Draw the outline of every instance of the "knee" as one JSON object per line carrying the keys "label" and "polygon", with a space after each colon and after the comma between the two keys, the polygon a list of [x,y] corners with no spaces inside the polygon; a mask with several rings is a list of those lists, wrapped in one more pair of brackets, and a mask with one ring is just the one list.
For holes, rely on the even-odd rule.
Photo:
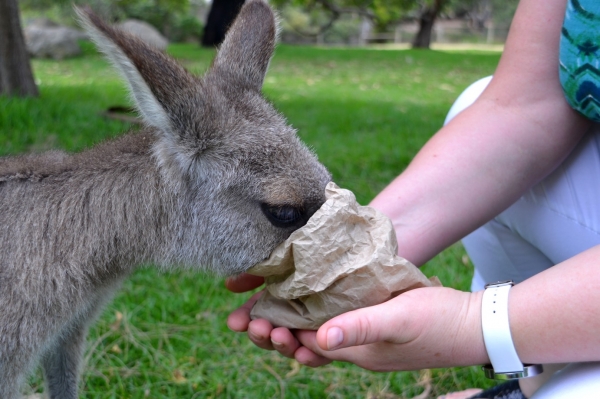
{"label": "knee", "polygon": [[444,122],[444,125],[448,124],[456,115],[465,109],[473,103],[477,99],[487,86],[491,80],[493,76],[488,76],[477,81],[473,83],[464,90],[459,96],[451,107]]}

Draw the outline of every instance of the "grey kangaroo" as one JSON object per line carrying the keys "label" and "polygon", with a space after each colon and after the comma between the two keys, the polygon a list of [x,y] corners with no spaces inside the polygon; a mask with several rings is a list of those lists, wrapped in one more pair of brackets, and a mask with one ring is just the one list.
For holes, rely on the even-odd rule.
{"label": "grey kangaroo", "polygon": [[29,370],[39,362],[43,368],[50,398],[71,399],[77,397],[77,384],[87,328],[119,285],[140,264],[202,269],[221,275],[236,275],[268,257],[272,250],[310,217],[324,201],[324,189],[331,176],[262,95],[261,88],[276,41],[277,22],[271,9],[261,0],[249,0],[242,9],[204,78],[195,77],[168,57],[104,23],[92,11],[77,10],[81,20],[97,45],[123,75],[146,127],[80,153],[70,155],[57,151],[40,154],[0,158],[0,399],[18,398],[20,386]]}

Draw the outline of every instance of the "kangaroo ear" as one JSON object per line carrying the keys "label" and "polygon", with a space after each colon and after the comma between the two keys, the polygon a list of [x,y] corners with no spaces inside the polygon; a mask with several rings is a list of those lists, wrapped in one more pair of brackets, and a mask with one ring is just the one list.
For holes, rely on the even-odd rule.
{"label": "kangaroo ear", "polygon": [[172,131],[172,122],[169,117],[176,108],[176,92],[180,95],[195,84],[195,78],[173,60],[161,52],[147,45],[138,39],[108,25],[99,17],[89,9],[74,7],[82,25],[100,50],[107,56],[127,82],[136,105],[145,122],[165,133]]}
{"label": "kangaroo ear", "polygon": [[232,82],[242,87],[260,91],[270,60],[275,48],[278,28],[276,17],[270,7],[262,0],[249,0],[243,6],[233,24],[228,31],[224,40],[215,58],[211,72],[220,75],[228,82]]}

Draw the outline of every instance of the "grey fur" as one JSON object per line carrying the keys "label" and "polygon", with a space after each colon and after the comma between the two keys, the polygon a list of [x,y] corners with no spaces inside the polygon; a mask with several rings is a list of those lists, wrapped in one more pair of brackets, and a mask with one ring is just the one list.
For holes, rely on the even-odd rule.
{"label": "grey fur", "polygon": [[[121,283],[140,263],[201,269],[224,275],[236,275],[264,259],[324,202],[324,189],[331,176],[315,157],[298,139],[295,132],[259,93],[275,45],[277,24],[270,8],[262,0],[250,0],[243,8],[205,77],[195,78],[167,56],[104,24],[90,11],[77,10],[82,21],[98,45],[125,78],[147,127],[72,156],[58,151],[42,154],[0,158],[0,399],[14,399],[27,372],[40,361],[44,369],[50,398],[76,399],[78,377],[87,328]],[[302,212],[299,221],[283,225],[268,212],[290,206]]]}

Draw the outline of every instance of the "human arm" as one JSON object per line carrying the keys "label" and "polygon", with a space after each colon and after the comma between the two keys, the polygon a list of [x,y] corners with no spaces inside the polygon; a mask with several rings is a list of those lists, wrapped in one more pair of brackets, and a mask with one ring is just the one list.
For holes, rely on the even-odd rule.
{"label": "human arm", "polygon": [[566,0],[522,0],[514,18],[504,52],[491,83],[476,102],[457,116],[422,148],[405,171],[399,176],[372,201],[371,205],[388,215],[394,223],[399,245],[399,254],[420,266],[445,248],[495,216],[519,198],[523,192],[547,175],[568,155],[586,131],[590,123],[570,108],[565,100],[558,78],[558,47]]}
{"label": "human arm", "polygon": [[[565,101],[558,79],[558,45],[565,4],[565,0],[522,0],[515,16],[504,54],[490,85],[472,106],[460,114],[426,144],[406,170],[370,203],[389,216],[394,224],[399,246],[399,254],[419,266],[445,248],[499,213],[517,199],[523,192],[552,171],[570,152],[585,132],[589,123],[572,110]],[[297,341],[288,329],[274,329],[264,319],[245,323],[251,338],[258,346],[269,349],[277,342],[279,351],[288,356],[295,356],[300,362],[316,365],[328,362],[327,358],[316,355]],[[239,312],[230,316],[231,320],[243,315]]]}
{"label": "human arm", "polygon": [[[346,313],[326,322],[317,332],[300,331],[297,335],[304,349],[327,359],[348,361],[371,370],[402,370],[483,364],[489,362],[483,341],[481,326],[481,302],[482,292],[466,293],[446,288],[423,288],[407,292],[383,304]],[[518,355],[523,363],[538,364],[595,361],[600,360],[600,319],[597,305],[600,300],[600,246],[596,246],[513,287],[509,296],[509,316],[511,332]],[[329,350],[340,336],[340,331],[343,338],[337,350]],[[311,361],[319,360],[314,356]]]}
{"label": "human arm", "polygon": [[[281,343],[275,349],[309,366],[319,366],[335,360],[348,361],[370,370],[404,370],[484,364],[489,362],[483,341],[481,326],[481,304],[482,292],[468,293],[448,288],[422,288],[410,291],[382,304],[345,313],[325,323],[318,331],[297,331],[295,337],[288,329],[278,328],[267,331],[273,341]],[[600,359],[600,319],[597,305],[600,301],[600,246],[596,246],[514,286],[509,295],[509,313],[511,333],[519,357],[523,363],[541,364],[592,361]],[[261,328],[266,332],[266,326],[259,324],[250,329],[250,334],[262,333]],[[341,337],[341,341],[337,351],[335,341]],[[266,320],[256,320],[251,323],[264,323]],[[296,340],[287,345],[285,339]],[[258,337],[250,335],[253,342]]]}

